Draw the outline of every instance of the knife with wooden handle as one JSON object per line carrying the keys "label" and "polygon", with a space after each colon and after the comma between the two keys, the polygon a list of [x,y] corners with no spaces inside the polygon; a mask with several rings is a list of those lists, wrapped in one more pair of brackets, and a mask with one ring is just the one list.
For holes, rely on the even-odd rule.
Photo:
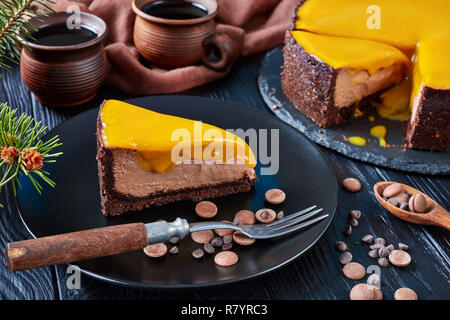
{"label": "knife with wooden handle", "polygon": [[135,223],[105,227],[70,233],[8,243],[5,248],[6,265],[10,271],[18,271],[57,264],[75,262],[99,257],[108,256],[141,249],[152,243],[157,243],[166,241],[176,236],[182,239],[189,234],[189,224],[185,219],[177,218],[174,222],[159,221],[147,224],[141,223]]}

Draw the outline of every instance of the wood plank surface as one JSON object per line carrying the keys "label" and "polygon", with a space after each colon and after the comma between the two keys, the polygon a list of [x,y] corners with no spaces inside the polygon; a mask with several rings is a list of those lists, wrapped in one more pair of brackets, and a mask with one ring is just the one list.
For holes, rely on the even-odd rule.
{"label": "wood plank surface", "polygon": [[[81,274],[81,289],[68,289],[67,282],[69,276],[66,265],[42,268],[13,274],[6,269],[3,258],[0,264],[0,299],[192,299],[206,300],[227,299],[348,299],[349,289],[358,282],[344,278],[338,260],[340,253],[333,248],[337,240],[345,241],[353,255],[353,260],[362,263],[365,267],[377,262],[367,256],[367,247],[359,242],[362,236],[369,233],[386,239],[387,243],[392,243],[397,247],[398,242],[409,244],[412,263],[406,268],[381,268],[382,289],[385,299],[393,299],[394,291],[400,287],[410,287],[418,293],[420,299],[450,299],[450,259],[449,232],[435,227],[423,227],[407,223],[394,217],[378,204],[372,191],[373,184],[381,180],[392,180],[411,185],[427,193],[446,208],[450,208],[449,197],[450,178],[446,177],[434,177],[384,169],[353,160],[322,147],[323,152],[329,157],[339,180],[351,176],[360,180],[364,188],[359,193],[351,194],[341,190],[335,219],[325,234],[314,247],[301,257],[284,267],[267,275],[244,282],[208,289],[171,291],[132,289],[103,282]],[[10,105],[41,120],[51,129],[63,121],[89,108],[97,108],[104,98],[126,99],[130,97],[105,86],[94,100],[80,107],[64,109],[47,107],[40,104],[23,84],[18,67],[13,67],[11,72],[2,71],[0,82],[0,101],[8,101]],[[262,55],[239,60],[226,78],[188,91],[182,94],[204,96],[234,102],[253,108],[269,112],[259,94],[256,81]],[[18,215],[14,199],[7,188],[0,196],[0,201],[7,205],[0,210],[0,247],[4,247],[7,242],[31,238]],[[349,237],[343,234],[350,209],[360,209],[362,213],[360,224]]]}

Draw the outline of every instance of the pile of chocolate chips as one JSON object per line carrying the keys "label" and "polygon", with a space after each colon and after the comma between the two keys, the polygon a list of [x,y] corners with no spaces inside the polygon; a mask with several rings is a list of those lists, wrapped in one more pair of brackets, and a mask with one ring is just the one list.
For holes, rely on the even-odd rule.
{"label": "pile of chocolate chips", "polygon": [[412,195],[405,191],[401,184],[397,183],[393,183],[384,189],[382,193],[383,199],[392,205],[404,210],[416,213],[425,213],[427,209],[426,199],[422,194],[418,194]]}

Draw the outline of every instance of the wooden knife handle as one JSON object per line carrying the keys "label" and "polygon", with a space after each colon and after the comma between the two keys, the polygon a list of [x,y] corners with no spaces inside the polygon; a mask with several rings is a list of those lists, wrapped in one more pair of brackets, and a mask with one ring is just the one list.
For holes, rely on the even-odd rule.
{"label": "wooden knife handle", "polygon": [[146,229],[143,223],[128,224],[106,227],[70,233],[15,242],[7,244],[5,250],[6,264],[9,270],[13,271],[17,271],[58,264],[84,260],[98,257],[107,256],[140,249],[145,247],[148,243]]}

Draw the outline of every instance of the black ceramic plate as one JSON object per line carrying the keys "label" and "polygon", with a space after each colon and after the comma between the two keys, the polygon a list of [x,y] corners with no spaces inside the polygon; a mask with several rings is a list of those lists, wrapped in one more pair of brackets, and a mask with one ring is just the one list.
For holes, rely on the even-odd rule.
{"label": "black ceramic plate", "polygon": [[[281,87],[280,68],[283,64],[282,47],[278,47],[267,53],[263,61],[258,80],[260,92],[269,108],[277,117],[295,127],[313,141],[321,145],[334,150],[352,158],[377,165],[404,171],[428,174],[437,174],[450,175],[450,153],[425,151],[408,149],[404,151],[402,146],[404,134],[401,129],[401,123],[383,118],[377,115],[375,111],[369,112],[364,116],[342,126],[338,126],[326,129],[321,129],[293,106],[284,94]],[[387,126],[388,132],[386,139],[388,143],[395,147],[387,148],[379,146],[377,139],[370,136],[369,128],[379,124]],[[343,136],[360,136],[369,140],[366,146],[356,146],[344,140]],[[368,118],[371,115],[375,117],[375,122],[370,122]],[[271,109],[275,103],[280,107],[275,110]]]}
{"label": "black ceramic plate", "polygon": [[[141,250],[109,257],[95,259],[77,263],[81,270],[94,277],[114,283],[135,287],[148,287],[171,288],[208,286],[248,279],[275,269],[298,257],[313,245],[325,231],[333,218],[336,206],[338,188],[335,175],[328,161],[317,147],[296,130],[270,115],[231,103],[204,98],[188,96],[156,96],[129,100],[130,103],[160,112],[203,121],[227,129],[279,129],[280,139],[280,161],[278,174],[271,176],[260,176],[260,164],[256,168],[259,180],[251,192],[214,199],[219,209],[217,220],[231,220],[236,210],[247,209],[255,211],[267,205],[264,200],[265,190],[278,187],[286,191],[287,199],[283,205],[271,207],[289,214],[315,204],[323,208],[330,217],[308,229],[284,238],[260,241],[249,247],[235,245],[235,249],[241,260],[234,266],[226,268],[215,266],[212,255],[198,262],[190,255],[194,249],[201,247],[189,239],[182,240],[179,247],[180,253],[174,256],[169,254],[159,259],[148,258]],[[64,144],[62,149],[64,153],[55,164],[46,167],[57,185],[55,189],[46,188],[41,197],[34,191],[31,184],[24,179],[18,197],[19,210],[25,224],[34,237],[39,237],[137,221],[150,222],[160,219],[172,221],[177,217],[186,218],[189,222],[198,221],[194,212],[195,202],[185,201],[114,217],[103,217],[100,212],[99,186],[97,173],[95,128],[98,110],[90,110],[71,119],[51,131],[49,135],[58,134]]]}

